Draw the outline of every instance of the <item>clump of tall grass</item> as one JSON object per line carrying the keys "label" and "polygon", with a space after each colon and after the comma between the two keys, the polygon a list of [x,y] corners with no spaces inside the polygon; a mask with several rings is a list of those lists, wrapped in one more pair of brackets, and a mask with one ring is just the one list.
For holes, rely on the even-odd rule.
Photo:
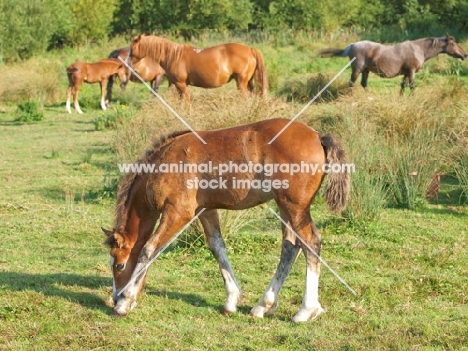
{"label": "clump of tall grass", "polygon": [[104,112],[102,112],[99,116],[94,119],[95,130],[115,129],[125,120],[132,118],[136,114],[136,109],[132,106],[116,104]]}
{"label": "clump of tall grass", "polygon": [[27,100],[19,103],[17,107],[16,114],[17,118],[14,120],[26,123],[42,121],[44,117],[43,109],[39,101],[33,100]]}
{"label": "clump of tall grass", "polygon": [[41,104],[50,104],[57,103],[64,100],[65,91],[61,89],[61,76],[65,75],[65,69],[62,63],[57,60],[41,58],[33,58],[33,59],[15,64],[0,66],[0,101],[17,102],[27,100],[36,100],[41,102]]}
{"label": "clump of tall grass", "polygon": [[349,156],[349,161],[356,163],[356,173],[352,175],[353,186],[346,215],[353,220],[370,218],[375,218],[378,211],[383,211],[384,206],[398,206],[412,209],[426,204],[427,191],[437,172],[446,170],[451,167],[448,156],[453,148],[450,136],[454,128],[464,122],[459,116],[459,109],[453,102],[454,95],[462,98],[467,89],[454,88],[452,84],[444,84],[435,90],[428,87],[418,89],[413,95],[401,98],[394,91],[383,91],[370,95],[358,91],[354,96],[343,97],[333,103],[336,109],[335,115],[340,122],[332,126],[343,141]]}
{"label": "clump of tall grass", "polygon": [[378,219],[382,212],[387,202],[388,195],[385,188],[386,182],[385,174],[383,171],[383,161],[385,157],[386,148],[385,141],[379,137],[375,125],[365,118],[360,118],[359,114],[350,114],[344,113],[341,123],[336,127],[343,130],[336,132],[341,134],[340,138],[344,142],[349,162],[355,165],[355,172],[351,174],[351,188],[348,201],[348,205],[343,214],[352,224],[360,225],[366,222]]}
{"label": "clump of tall grass", "polygon": [[[305,103],[309,102],[313,98],[334,78],[320,73],[306,78],[302,76],[291,78],[285,81],[285,82],[279,90],[277,95],[284,96],[289,101]],[[342,80],[337,80],[330,85],[316,100],[318,102],[329,102],[334,100],[339,97],[339,92],[345,92],[347,85]]]}

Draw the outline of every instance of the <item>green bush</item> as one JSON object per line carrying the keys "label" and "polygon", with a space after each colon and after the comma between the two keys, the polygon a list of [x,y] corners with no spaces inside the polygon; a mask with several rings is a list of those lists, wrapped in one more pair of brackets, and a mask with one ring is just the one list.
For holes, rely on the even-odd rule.
{"label": "green bush", "polygon": [[125,120],[130,118],[134,116],[136,111],[132,106],[122,105],[117,105],[105,111],[103,111],[100,116],[97,117],[94,121],[95,129],[98,130],[115,129]]}
{"label": "green bush", "polygon": [[42,121],[44,117],[43,109],[41,105],[38,101],[32,100],[28,100],[18,104],[17,110],[16,112],[17,116],[16,121],[28,123],[33,122]]}

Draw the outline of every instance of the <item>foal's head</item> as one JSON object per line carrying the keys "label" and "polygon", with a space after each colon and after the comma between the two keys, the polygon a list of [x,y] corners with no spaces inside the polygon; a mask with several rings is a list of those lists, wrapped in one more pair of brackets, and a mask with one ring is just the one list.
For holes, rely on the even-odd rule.
{"label": "foal's head", "polygon": [[122,64],[118,69],[117,74],[120,80],[121,84],[120,83],[121,88],[125,88],[130,78],[130,71],[124,63],[122,63]]}
{"label": "foal's head", "polygon": [[110,263],[113,276],[113,295],[114,303],[116,303],[118,298],[117,294],[125,285],[129,280],[134,268],[135,264],[130,258],[131,250],[132,252],[133,245],[126,240],[125,236],[113,230],[112,231],[101,228],[107,237],[105,243],[110,249]]}
{"label": "foal's head", "polygon": [[456,42],[454,37],[447,34],[444,40],[445,42],[444,49],[443,47],[445,53],[455,58],[459,58],[463,60],[467,58],[468,58],[468,55]]}

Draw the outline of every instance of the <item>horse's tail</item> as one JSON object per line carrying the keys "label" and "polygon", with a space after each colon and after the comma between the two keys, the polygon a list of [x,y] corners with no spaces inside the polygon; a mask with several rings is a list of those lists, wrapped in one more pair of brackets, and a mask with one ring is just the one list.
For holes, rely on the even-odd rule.
{"label": "horse's tail", "polygon": [[70,65],[70,66],[66,68],[67,75],[69,83],[69,86],[73,86],[74,83],[73,74],[74,73],[80,70],[79,69],[79,68],[73,65]]}
{"label": "horse's tail", "polygon": [[344,49],[329,48],[327,49],[321,50],[319,54],[321,58],[322,57],[335,57],[337,56],[344,57],[348,56],[353,44],[350,44]]}
{"label": "horse's tail", "polygon": [[[327,175],[328,179],[327,187],[325,193],[325,201],[329,209],[334,212],[339,213],[345,209],[347,202],[350,186],[350,177],[349,170],[347,166],[347,159],[346,154],[340,143],[332,135],[328,134],[320,137],[321,143],[326,153],[326,160],[330,171]],[[338,172],[332,167],[335,163],[341,165],[340,171]]]}
{"label": "horse's tail", "polygon": [[73,65],[72,65],[66,68],[67,75],[70,75],[78,71],[80,69],[78,68]]}
{"label": "horse's tail", "polygon": [[257,49],[255,48],[251,48],[254,56],[257,62],[255,72],[255,79],[261,90],[262,97],[263,96],[267,96],[268,92],[268,79],[266,70],[262,53]]}

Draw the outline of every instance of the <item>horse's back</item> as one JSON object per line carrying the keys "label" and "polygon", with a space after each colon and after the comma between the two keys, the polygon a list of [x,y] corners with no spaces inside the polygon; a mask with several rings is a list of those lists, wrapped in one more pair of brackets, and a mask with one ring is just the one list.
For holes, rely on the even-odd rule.
{"label": "horse's back", "polygon": [[[318,132],[303,123],[293,122],[288,126],[290,119],[271,119],[250,124],[217,130],[197,131],[198,135],[207,143],[205,144],[193,133],[187,133],[180,136],[171,145],[171,151],[175,146],[184,152],[164,155],[177,161],[183,158],[189,162],[202,160],[222,163],[234,160],[245,162],[284,162],[291,163],[303,161],[313,161],[319,163],[325,162],[325,156]],[[277,138],[270,144],[274,137]]]}
{"label": "horse's back", "polygon": [[108,58],[113,58],[118,59],[119,56],[123,58],[125,58],[129,55],[130,49],[130,47],[122,47],[124,48],[120,48],[113,51],[109,54]]}
{"label": "horse's back", "polygon": [[[150,182],[156,196],[154,200],[156,208],[161,209],[167,204],[177,200],[178,204],[187,208],[195,208],[199,206],[210,208],[243,209],[251,207],[278,197],[296,199],[301,199],[306,202],[310,201],[322,182],[323,174],[297,170],[290,174],[293,165],[314,165],[320,168],[326,161],[325,151],[321,143],[319,134],[305,124],[294,122],[282,131],[290,121],[286,119],[273,119],[225,129],[196,132],[207,143],[205,144],[193,133],[185,133],[175,137],[164,149],[155,151],[148,161],[158,167],[162,165],[175,165],[177,174],[168,172],[160,173]],[[215,182],[214,187],[196,188],[195,181]],[[180,172],[180,167],[188,166],[194,168]],[[280,133],[279,137],[270,144],[268,143]]]}

